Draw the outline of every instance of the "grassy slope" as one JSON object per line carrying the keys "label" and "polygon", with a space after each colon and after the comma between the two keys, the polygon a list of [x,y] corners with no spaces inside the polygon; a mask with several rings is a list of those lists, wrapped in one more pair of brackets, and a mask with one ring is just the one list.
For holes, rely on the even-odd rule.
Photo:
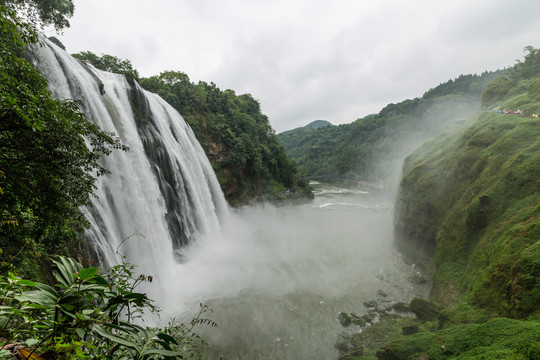
{"label": "grassy slope", "polygon": [[416,334],[402,337],[388,345],[386,351],[397,359],[415,359],[419,358],[432,360],[453,359],[468,360],[517,359],[538,359],[540,355],[540,321],[522,321],[505,318],[498,318],[479,324],[465,324],[457,325],[435,332],[420,332]]}
{"label": "grassy slope", "polygon": [[424,248],[423,255],[434,255],[434,284],[432,295],[435,300],[447,306],[439,320],[441,331],[422,331],[414,335],[398,337],[385,346],[388,359],[416,359],[422,355],[428,355],[430,359],[540,359],[540,120],[518,116],[483,113],[463,129],[455,129],[424,145],[408,157],[404,165],[404,174],[396,205],[396,239],[412,259],[419,254],[415,247]]}

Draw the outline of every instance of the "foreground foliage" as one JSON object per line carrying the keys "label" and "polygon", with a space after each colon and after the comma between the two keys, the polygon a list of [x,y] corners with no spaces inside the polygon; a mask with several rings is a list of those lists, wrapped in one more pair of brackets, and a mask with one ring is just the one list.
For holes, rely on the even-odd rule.
{"label": "foreground foliage", "polygon": [[[108,273],[102,275],[96,267],[84,268],[81,264],[70,258],[56,257],[53,273],[57,284],[52,286],[19,278],[13,274],[0,278],[0,349],[7,348],[0,351],[0,358],[11,358],[13,352],[18,352],[23,358],[42,359],[171,359],[200,356],[191,331],[195,324],[204,322],[215,326],[214,323],[200,317],[208,308],[201,306],[201,311],[190,327],[174,324],[164,329],[150,328],[135,324],[134,320],[141,320],[145,310],[155,313],[157,310],[145,293],[136,292],[135,288],[142,282],[151,281],[151,276],[143,275],[134,278],[134,266],[125,262],[112,268]],[[13,344],[18,344],[14,349]]]}

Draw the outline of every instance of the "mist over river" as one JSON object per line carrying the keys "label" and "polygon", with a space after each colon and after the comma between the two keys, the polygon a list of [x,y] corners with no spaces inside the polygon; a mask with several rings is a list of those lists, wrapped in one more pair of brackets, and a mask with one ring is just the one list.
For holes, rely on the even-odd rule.
{"label": "mist over river", "polygon": [[334,347],[338,334],[344,329],[337,320],[339,311],[363,315],[368,311],[363,302],[375,299],[385,303],[410,300],[414,295],[422,295],[426,290],[415,285],[409,280],[417,274],[414,267],[405,264],[392,245],[392,203],[365,192],[348,190],[324,185],[316,185],[316,196],[312,203],[281,206],[263,205],[245,207],[236,211],[219,234],[213,234],[191,245],[183,251],[184,262],[173,269],[175,284],[165,289],[166,295],[160,305],[164,310],[162,318],[174,317],[188,322],[198,311],[201,302],[214,310],[204,315],[217,323],[219,327],[199,326],[196,332],[210,344],[204,348],[203,359],[336,359],[338,354]]}

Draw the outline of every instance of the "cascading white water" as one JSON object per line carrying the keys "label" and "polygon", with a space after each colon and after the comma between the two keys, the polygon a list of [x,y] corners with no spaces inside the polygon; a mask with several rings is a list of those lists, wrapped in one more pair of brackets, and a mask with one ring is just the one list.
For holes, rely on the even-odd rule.
{"label": "cascading white water", "polygon": [[83,211],[91,224],[88,234],[99,258],[105,267],[119,262],[117,251],[130,261],[138,265],[143,273],[150,274],[164,286],[171,275],[170,270],[178,259],[180,248],[204,234],[215,231],[220,227],[220,222],[228,213],[228,208],[212,168],[192,131],[177,111],[155,94],[145,91],[135,82],[129,81],[122,75],[105,72],[88,65],[84,65],[56,46],[44,40],[44,46],[35,46],[30,57],[32,62],[48,81],[50,90],[56,98],[82,100],[82,108],[88,119],[107,132],[113,132],[129,147],[129,151],[116,151],[103,159],[104,167],[112,173],[98,178],[96,195],[91,206]]}

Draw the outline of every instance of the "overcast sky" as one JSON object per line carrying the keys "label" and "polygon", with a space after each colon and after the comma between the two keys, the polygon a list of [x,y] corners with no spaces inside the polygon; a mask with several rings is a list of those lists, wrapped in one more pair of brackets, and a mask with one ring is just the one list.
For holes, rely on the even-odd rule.
{"label": "overcast sky", "polygon": [[70,53],[89,50],[99,55],[108,54],[130,60],[141,76],[157,75],[164,70],[183,71],[194,81],[214,82],[223,90],[230,88],[238,94],[249,93],[260,102],[263,113],[268,116],[274,129],[279,132],[298,127],[317,119],[325,119],[335,124],[348,123],[366,115],[379,112],[386,104],[420,96],[427,90],[462,74],[472,74],[510,66],[523,57],[523,47],[530,45],[540,48],[540,0],[532,0],[216,0],[74,0],[75,9],[70,28],[58,37]]}

